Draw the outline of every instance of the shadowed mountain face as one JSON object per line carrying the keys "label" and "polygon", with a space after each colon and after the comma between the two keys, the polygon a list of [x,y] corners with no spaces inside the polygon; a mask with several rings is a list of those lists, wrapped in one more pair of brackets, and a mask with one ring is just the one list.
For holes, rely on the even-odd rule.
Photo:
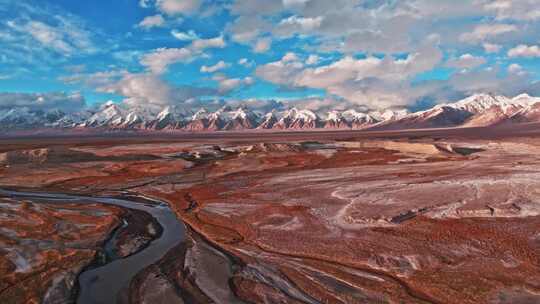
{"label": "shadowed mountain face", "polygon": [[103,104],[98,110],[67,114],[56,110],[48,112],[23,109],[13,109],[0,111],[0,129],[9,130],[18,129],[61,128],[91,128],[141,130],[215,131],[270,130],[350,129],[394,130],[409,129],[488,126],[540,121],[540,98],[532,97],[524,94],[511,98],[486,94],[478,94],[454,103],[441,104],[427,110],[411,113],[406,110],[397,110],[375,111],[364,113],[352,109],[341,111],[335,110],[325,113],[318,113],[305,109],[294,108],[281,111],[275,109],[267,113],[251,110],[247,107],[232,109],[226,107],[213,112],[206,109],[201,109],[195,112],[170,106],[159,109],[129,108],[112,103]]}

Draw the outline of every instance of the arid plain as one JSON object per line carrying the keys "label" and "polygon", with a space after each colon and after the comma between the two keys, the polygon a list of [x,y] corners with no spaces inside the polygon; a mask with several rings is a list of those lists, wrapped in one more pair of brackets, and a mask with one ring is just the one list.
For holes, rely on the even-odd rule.
{"label": "arid plain", "polygon": [[[139,136],[117,134],[30,138],[8,138],[0,140],[0,293],[1,303],[42,303],[85,302],[83,274],[126,258],[144,255],[160,237],[171,240],[157,259],[132,275],[116,300],[125,303],[265,303],[540,303],[540,129],[533,125],[510,129],[485,128],[388,132],[325,132],[246,133]],[[187,229],[166,229],[144,208],[164,202]],[[115,205],[99,203],[101,198],[123,200]],[[129,202],[143,202],[147,207],[129,208]]]}

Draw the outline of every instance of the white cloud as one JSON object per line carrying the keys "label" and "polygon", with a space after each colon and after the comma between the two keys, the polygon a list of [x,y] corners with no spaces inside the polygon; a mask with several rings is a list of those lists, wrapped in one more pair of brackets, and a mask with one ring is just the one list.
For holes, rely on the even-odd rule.
{"label": "white cloud", "polygon": [[341,97],[350,103],[366,105],[373,108],[402,107],[414,102],[409,83],[415,75],[430,70],[439,63],[442,58],[441,50],[428,45],[420,47],[418,52],[410,54],[405,59],[396,59],[389,56],[381,58],[371,56],[363,59],[357,59],[351,56],[346,56],[339,60],[327,65],[314,68],[310,67],[306,68],[299,60],[295,60],[290,56],[286,56],[279,61],[266,64],[256,69],[256,75],[263,79],[283,86],[304,87],[322,89],[333,95]]}
{"label": "white cloud", "polygon": [[271,45],[272,41],[270,38],[260,38],[256,43],[253,48],[253,51],[257,53],[263,53],[267,51],[268,51]]}
{"label": "white cloud", "polygon": [[271,23],[267,20],[256,14],[238,17],[231,23],[226,26],[226,32],[231,33],[232,39],[238,42],[242,43],[246,43],[251,42],[255,40],[263,33],[269,31],[272,27]]}
{"label": "white cloud", "polygon": [[505,34],[518,31],[518,26],[511,24],[483,24],[475,27],[473,32],[464,33],[460,36],[460,40],[464,42],[474,43],[484,41],[488,38]]}
{"label": "white cloud", "polygon": [[200,68],[200,71],[204,73],[213,73],[220,70],[230,67],[230,64],[225,62],[222,60],[212,66],[208,66],[204,65]]}
{"label": "white cloud", "polygon": [[192,14],[199,10],[200,6],[201,6],[202,2],[201,0],[157,0],[156,5],[159,10],[169,15],[177,15],[181,14],[186,15]]}
{"label": "white cloud", "polygon": [[90,73],[83,73],[81,72],[72,74],[65,76],[59,77],[59,80],[67,84],[82,84],[88,87],[93,88],[100,87],[117,81],[121,79],[125,75],[129,73],[125,70],[113,70],[109,71]]}
{"label": "white cloud", "polygon": [[151,72],[157,74],[161,74],[167,71],[168,66],[176,63],[183,62],[187,62],[192,61],[195,55],[193,51],[187,48],[161,48],[155,50],[152,52],[143,56],[141,60],[141,64],[149,68]]}
{"label": "white cloud", "polygon": [[447,63],[447,66],[450,67],[460,69],[467,69],[474,68],[486,63],[486,59],[482,57],[476,56],[474,56],[470,54],[465,54],[457,58],[450,59]]}
{"label": "white cloud", "polygon": [[252,77],[238,78],[228,78],[224,75],[215,75],[212,79],[217,82],[218,82],[219,92],[223,94],[225,94],[231,91],[238,89],[239,87],[252,85],[254,83],[254,79]]}
{"label": "white cloud", "polygon": [[[91,40],[91,34],[87,30],[82,28],[71,20],[61,16],[55,16],[56,25],[53,25],[39,21],[32,20],[25,23],[20,23],[13,21],[6,22],[7,27],[13,31],[17,38],[13,37],[14,42],[28,35],[42,46],[49,50],[69,56],[75,54],[93,53],[97,50]],[[33,46],[32,49],[37,49],[38,47]]]}
{"label": "white cloud", "polygon": [[112,84],[101,87],[97,90],[104,92],[121,95],[127,97],[128,99],[127,103],[144,103],[165,104],[169,104],[172,94],[171,87],[161,80],[153,75],[147,74],[127,74],[120,80]]}
{"label": "white cloud", "polygon": [[158,15],[149,16],[145,17],[138,25],[140,27],[146,29],[150,29],[150,28],[163,26],[165,24],[165,20],[164,19],[161,15],[157,14]]}
{"label": "white cloud", "polygon": [[511,57],[528,57],[526,58],[540,57],[540,47],[537,45],[532,45],[530,46],[522,44],[517,46],[513,48],[508,51],[508,56]]}
{"label": "white cloud", "polygon": [[483,46],[485,52],[490,53],[498,53],[501,49],[502,47],[500,45],[488,43],[484,43]]}
{"label": "white cloud", "polygon": [[506,19],[521,20],[532,21],[540,19],[540,8],[537,0],[491,0],[486,2],[484,6],[486,10],[496,12],[497,19]]}
{"label": "white cloud", "polygon": [[520,75],[526,75],[527,73],[523,68],[521,65],[517,64],[514,63],[514,64],[509,65],[507,71],[508,69],[508,72],[513,74]]}
{"label": "white cloud", "polygon": [[201,56],[203,51],[208,48],[224,48],[225,43],[222,35],[217,37],[208,39],[199,39],[195,40],[188,46],[184,48],[160,48],[153,51],[142,56],[141,64],[147,67],[153,74],[161,74],[165,73],[170,65],[183,62],[190,62],[199,56]]}
{"label": "white cloud", "polygon": [[283,8],[282,0],[234,0],[231,8],[231,12],[236,15],[253,15],[254,12],[260,15],[265,15],[280,12]]}
{"label": "white cloud", "polygon": [[64,34],[59,30],[48,25],[44,23],[35,21],[30,21],[25,27],[29,34],[33,36],[36,40],[43,44],[61,52],[66,53],[73,53],[74,49],[71,44],[64,40]]}
{"label": "white cloud", "polygon": [[224,48],[226,45],[223,35],[214,38],[204,39],[198,39],[193,41],[191,47],[193,49],[198,51],[203,50],[209,48]]}
{"label": "white cloud", "polygon": [[288,52],[282,57],[281,61],[284,62],[289,62],[298,61],[298,57],[295,53],[291,52]]}
{"label": "white cloud", "polygon": [[304,66],[301,62],[297,61],[283,60],[283,57],[280,61],[273,62],[257,67],[256,71],[256,75],[261,78],[270,82],[282,85],[293,85],[295,77],[301,72]]}
{"label": "white cloud", "polygon": [[324,18],[321,16],[310,18],[312,17],[301,17],[294,15],[282,20],[276,27],[276,31],[279,35],[286,36],[290,36],[295,33],[309,33],[314,31],[320,28]]}
{"label": "white cloud", "polygon": [[286,8],[301,8],[305,6],[311,0],[283,0],[283,6]]}
{"label": "white cloud", "polygon": [[487,69],[471,70],[464,73],[457,73],[452,76],[448,83],[444,83],[446,87],[466,95],[482,92],[488,92],[498,94],[503,94],[511,96],[524,92],[529,85],[527,74],[513,72],[509,73],[504,77],[500,77],[499,68],[495,67],[496,68]]}
{"label": "white cloud", "polygon": [[240,65],[244,66],[245,67],[250,67],[254,65],[254,62],[249,60],[250,59],[244,58],[240,58],[242,59],[239,59],[237,63]]}
{"label": "white cloud", "polygon": [[96,89],[100,92],[104,92],[112,94],[117,94],[125,97],[123,103],[129,106],[143,106],[147,107],[168,105],[173,104],[181,105],[193,98],[200,96],[214,95],[218,92],[213,89],[188,86],[175,87],[159,78],[156,74],[139,74],[125,73],[121,79],[102,86]]}
{"label": "white cloud", "polygon": [[66,112],[73,112],[78,111],[85,106],[85,98],[79,93],[68,94],[60,92],[46,93],[5,93],[0,93],[0,109],[6,109],[22,107],[31,110],[52,110],[57,109]]}
{"label": "white cloud", "polygon": [[0,23],[0,74],[7,75],[19,80],[22,75],[33,77],[48,77],[50,70],[59,69],[66,65],[75,63],[69,61],[75,58],[82,58],[91,54],[106,53],[112,48],[111,44],[96,46],[96,41],[102,36],[99,30],[88,27],[85,20],[68,12],[53,4],[49,5],[37,5],[29,0],[10,1],[0,0],[0,13],[3,17]]}
{"label": "white cloud", "polygon": [[149,8],[150,6],[150,4],[151,0],[139,0],[139,6],[143,8]]}
{"label": "white cloud", "polygon": [[172,36],[179,40],[184,41],[190,41],[200,39],[198,35],[194,32],[196,31],[191,30],[187,32],[181,32],[176,30],[172,30],[171,33]]}
{"label": "white cloud", "polygon": [[311,55],[307,58],[306,63],[308,65],[313,65],[317,64],[320,60],[320,57],[317,55],[311,54],[313,55]]}

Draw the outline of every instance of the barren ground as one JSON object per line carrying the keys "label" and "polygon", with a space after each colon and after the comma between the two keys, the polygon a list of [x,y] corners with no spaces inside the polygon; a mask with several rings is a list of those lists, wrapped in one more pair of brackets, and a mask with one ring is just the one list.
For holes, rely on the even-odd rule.
{"label": "barren ground", "polygon": [[[535,127],[489,133],[485,130],[374,134],[327,132],[313,134],[204,136],[150,138],[118,137],[14,140],[4,139],[0,154],[0,187],[103,195],[130,192],[166,201],[193,232],[192,240],[167,255],[160,264],[139,275],[132,285],[132,302],[148,302],[158,296],[155,289],[161,290],[170,301],[271,303],[540,303],[540,137]],[[0,227],[0,283],[0,297],[18,303],[44,296],[60,275],[51,264],[73,260],[76,265],[87,265],[95,253],[90,245],[75,249],[63,245],[61,251],[39,247],[34,243],[43,240],[57,244],[67,238],[88,244],[103,240],[125,215],[117,208],[94,205],[81,207],[38,205],[2,199]],[[14,287],[23,277],[46,292],[31,294],[28,290]]]}

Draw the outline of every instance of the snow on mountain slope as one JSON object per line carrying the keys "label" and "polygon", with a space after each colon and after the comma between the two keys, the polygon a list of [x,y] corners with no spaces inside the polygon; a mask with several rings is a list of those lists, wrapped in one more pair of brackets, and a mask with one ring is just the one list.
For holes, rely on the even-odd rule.
{"label": "snow on mountain slope", "polygon": [[278,119],[276,113],[273,111],[268,113],[262,118],[261,122],[257,128],[258,129],[272,129],[274,126],[278,121]]}
{"label": "snow on mountain slope", "polygon": [[331,129],[338,129],[349,128],[349,126],[347,122],[339,111],[332,111],[328,112],[327,117],[324,123],[324,128]]}
{"label": "snow on mountain slope", "polygon": [[406,110],[389,110],[364,113],[353,109],[343,111],[331,110],[324,115],[324,119],[311,110],[294,108],[281,112],[274,109],[267,113],[255,112],[245,105],[235,109],[224,107],[212,112],[204,108],[194,111],[176,106],[127,107],[123,104],[108,102],[93,110],[84,110],[78,113],[64,113],[58,110],[38,111],[22,107],[7,109],[0,109],[0,128],[4,130],[9,129],[26,129],[48,127],[68,128],[72,127],[89,128],[207,131],[261,129],[311,129],[318,128],[341,129],[369,129],[384,130],[453,127],[470,127],[529,122],[540,122],[540,98],[522,94],[512,98],[489,94],[476,94],[457,102],[437,105],[427,110],[411,113]]}
{"label": "snow on mountain slope", "polygon": [[504,96],[488,94],[476,94],[457,102],[444,104],[435,107],[451,107],[459,110],[463,110],[475,114],[481,113],[493,107],[499,107],[502,113],[508,114],[528,105],[535,102],[527,94],[523,94],[511,99]]}
{"label": "snow on mountain slope", "polygon": [[466,120],[473,115],[471,113],[450,107],[443,106],[441,107],[437,107],[429,110],[413,113],[405,116],[399,119],[390,120],[386,120],[374,126],[373,129],[384,130],[411,129],[431,128],[452,127],[458,126],[466,121]]}
{"label": "snow on mountain slope", "polygon": [[258,126],[258,121],[259,117],[253,112],[247,109],[243,108],[238,108],[237,110],[230,113],[231,118],[225,125],[223,128],[225,130],[236,130],[253,129]]}

